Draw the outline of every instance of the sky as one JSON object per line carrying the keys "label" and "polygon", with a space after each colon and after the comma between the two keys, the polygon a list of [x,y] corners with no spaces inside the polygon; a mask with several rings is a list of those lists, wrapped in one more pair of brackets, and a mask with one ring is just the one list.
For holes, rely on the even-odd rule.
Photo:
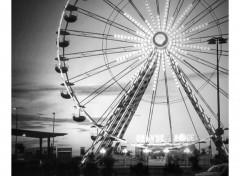
{"label": "sky", "polygon": [[[57,63],[55,60],[56,54],[56,31],[58,27],[61,14],[65,4],[65,0],[16,0],[12,2],[12,60],[11,64],[12,78],[12,107],[24,107],[19,112],[19,129],[25,129],[52,132],[52,124],[53,112],[56,112],[56,116],[55,132],[68,133],[66,136],[56,138],[55,142],[58,147],[73,147],[73,155],[78,155],[81,146],[88,147],[91,143],[90,135],[92,134],[91,125],[88,121],[78,124],[72,120],[72,113],[79,112],[73,108],[74,104],[71,100],[64,100],[60,95],[60,90],[65,89],[60,85],[62,82],[60,75],[55,72],[54,68]],[[126,134],[125,138],[132,142],[136,142],[136,135],[145,134],[146,128],[147,118],[149,111],[149,103],[141,102]],[[174,134],[185,133],[194,133],[193,128],[182,103],[172,105],[171,115],[173,119]],[[87,110],[94,119],[98,119],[120,90],[119,86],[115,85],[103,95],[93,101],[87,106]],[[108,71],[79,83],[75,88],[79,98],[81,100],[111,77]],[[152,130],[152,134],[169,134],[169,128],[166,105],[157,104],[154,110],[154,116]],[[103,63],[103,58],[99,59],[95,57],[92,57],[87,60],[85,59],[74,61],[69,64],[70,69],[69,74],[71,76],[82,73],[92,68],[95,68]],[[80,38],[76,38],[71,39],[72,51],[84,51],[97,49],[101,45],[101,41]],[[80,2],[83,8],[105,16],[111,12],[111,9],[105,4],[98,1],[90,0]],[[104,26],[89,19],[82,17],[79,13],[78,17],[82,25],[79,29],[91,32],[98,32],[102,33]],[[216,112],[216,98],[210,86],[206,86],[202,91],[202,93],[212,107]],[[221,96],[222,118],[224,125],[228,126],[229,113],[228,108],[228,101]],[[159,80],[160,89],[158,93],[157,102],[166,101],[165,91],[160,91],[164,89],[164,80],[162,76]],[[180,96],[174,84],[173,80],[169,75],[170,94],[172,99],[178,99]],[[191,112],[195,118],[196,125],[200,132],[201,138],[204,138],[207,134],[192,108]],[[36,140],[22,137],[18,139],[29,147],[38,147],[38,141]],[[203,80],[187,71],[189,76],[197,87],[203,84]],[[228,92],[228,77],[221,75],[220,77],[221,87]],[[143,98],[149,101],[151,96],[151,87],[150,85]],[[126,85],[129,79],[135,73],[131,73],[124,79],[119,82],[122,85]],[[212,73],[211,69],[205,71],[203,66],[195,65],[208,76]],[[228,69],[228,57],[223,57],[221,64]],[[15,123],[16,111],[11,111],[12,115],[12,128],[15,128]],[[118,16],[117,21],[131,27],[133,27],[122,18]],[[136,18],[138,17],[128,6],[125,10]],[[110,34],[123,34],[119,30],[111,29]],[[123,67],[119,69],[111,69],[115,76]],[[109,56],[109,61],[113,60],[120,55]],[[118,43],[110,42],[113,47],[118,45]],[[139,8],[143,11],[143,7],[139,3]],[[227,31],[226,24],[223,30]],[[217,81],[214,75],[213,82]],[[216,12],[220,13],[222,8]],[[73,25],[74,29],[79,27]],[[212,121],[216,126],[216,121]],[[139,128],[134,128],[137,124]],[[147,10],[143,13],[147,14]],[[208,55],[207,59],[211,59]]]}

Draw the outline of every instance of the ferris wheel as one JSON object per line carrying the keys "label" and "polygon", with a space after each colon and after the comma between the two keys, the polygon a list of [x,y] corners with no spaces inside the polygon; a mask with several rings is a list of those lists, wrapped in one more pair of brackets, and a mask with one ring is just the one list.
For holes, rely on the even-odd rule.
{"label": "ferris wheel", "polygon": [[[198,128],[204,128],[207,135],[211,137],[218,150],[226,156],[228,152],[221,139],[223,132],[224,124],[218,120],[220,113],[227,114],[228,96],[228,46],[227,42],[228,36],[228,1],[224,0],[193,0],[189,1],[181,0],[137,0],[112,0],[92,1],[68,0],[62,13],[57,33],[57,54],[55,70],[61,75],[63,81],[61,95],[65,99],[72,99],[73,103],[79,114],[74,116],[73,120],[80,123],[86,119],[90,121],[99,131],[97,136],[92,136],[93,142],[83,159],[83,163],[90,152],[94,150],[97,155],[102,148],[118,147],[121,142],[131,144],[125,136],[128,131],[141,130],[148,136],[154,131],[166,127],[173,143],[174,130],[180,121],[188,121],[199,140]],[[155,119],[159,119],[157,127],[152,127],[157,124]],[[201,123],[201,126],[195,125]]]}

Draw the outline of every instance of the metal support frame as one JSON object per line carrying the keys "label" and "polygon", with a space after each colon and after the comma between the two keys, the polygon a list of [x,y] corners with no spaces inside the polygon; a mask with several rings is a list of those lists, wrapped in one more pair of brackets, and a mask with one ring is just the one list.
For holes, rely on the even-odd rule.
{"label": "metal support frame", "polygon": [[[211,137],[215,145],[218,146],[219,139],[216,135],[216,131],[212,124],[211,124],[209,119],[202,109],[200,103],[196,100],[191,88],[187,83],[186,79],[184,78],[185,76],[185,74],[179,66],[179,65],[176,64],[174,60],[170,57],[171,64],[174,71],[177,76],[178,79],[189,99],[203,124],[209,135],[213,136]],[[224,144],[220,147],[218,147],[218,149],[223,155],[226,159],[228,156],[228,152]]]}
{"label": "metal support frame", "polygon": [[[115,111],[113,115],[116,116],[115,121],[114,121],[110,124],[109,133],[115,135],[113,136],[121,135],[118,137],[122,138],[125,133],[127,128],[130,123],[135,112],[146,89],[151,78],[155,70],[156,66],[156,59],[154,62],[152,58],[149,60],[140,74],[140,75],[135,81],[135,82],[119,104]],[[109,140],[109,138],[105,138],[102,143],[99,147],[99,149],[104,147],[109,148],[113,145],[113,141]],[[150,69],[150,63],[153,63],[153,65]],[[115,146],[116,148],[119,144],[119,141]],[[128,96],[132,94],[132,97]],[[153,58],[153,53],[152,56]]]}

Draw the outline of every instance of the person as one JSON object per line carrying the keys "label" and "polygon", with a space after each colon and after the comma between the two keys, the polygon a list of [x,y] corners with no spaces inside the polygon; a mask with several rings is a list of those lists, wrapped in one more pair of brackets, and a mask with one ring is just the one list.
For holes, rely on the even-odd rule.
{"label": "person", "polygon": [[203,150],[202,148],[201,155],[206,155],[206,152],[204,148]]}

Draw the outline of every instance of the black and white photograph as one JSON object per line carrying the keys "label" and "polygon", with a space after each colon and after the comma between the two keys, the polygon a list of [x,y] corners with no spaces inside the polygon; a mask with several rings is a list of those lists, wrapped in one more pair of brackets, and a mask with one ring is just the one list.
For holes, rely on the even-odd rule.
{"label": "black and white photograph", "polygon": [[[238,118],[237,110],[233,115],[229,109],[238,109],[238,105],[230,106],[231,100],[234,104],[239,101],[228,85],[231,78],[236,86],[239,79],[231,76],[237,74],[230,65],[230,61],[239,59],[229,50],[233,35],[229,41],[229,22],[239,19],[229,19],[230,5],[228,0],[12,0],[10,4],[10,26],[10,56],[2,59],[10,62],[9,74],[2,73],[2,88],[5,84],[5,75],[9,75],[9,110],[5,114],[9,120],[10,126],[6,126],[2,133],[9,138],[9,165],[9,171],[12,176],[159,176],[230,176],[229,159],[235,154],[231,151],[229,156],[230,141],[239,140],[229,133],[231,130],[230,119]],[[240,122],[235,121],[233,127],[237,127]],[[231,28],[239,31],[239,26]],[[235,67],[240,64],[231,62]],[[239,143],[233,145],[238,149]],[[239,49],[233,49],[238,53]]]}

